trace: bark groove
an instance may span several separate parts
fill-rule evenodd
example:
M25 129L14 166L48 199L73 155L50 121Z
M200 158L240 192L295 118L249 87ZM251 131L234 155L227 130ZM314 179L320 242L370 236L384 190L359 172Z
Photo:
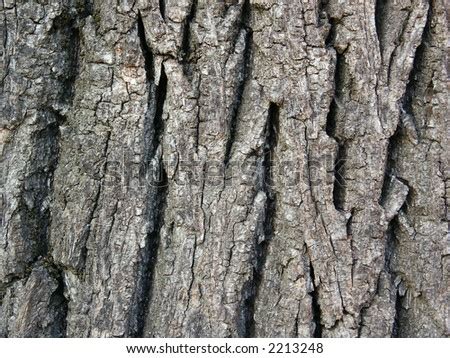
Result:
M448 203L447 36L446 9L443 0L356 1L246 0L220 1L198 0L87 1L66 0L53 2L31 1L3 1L0 6L0 80L1 225L0 232L0 337L448 337Z

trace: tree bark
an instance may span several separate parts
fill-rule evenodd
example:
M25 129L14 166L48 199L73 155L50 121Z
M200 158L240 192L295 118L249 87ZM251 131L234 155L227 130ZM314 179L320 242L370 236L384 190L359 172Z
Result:
M446 50L447 32L445 4L440 0L254 0L22 1L2 0L1 132L0 336L12 337L439 337L448 336L449 250L447 239L449 189Z

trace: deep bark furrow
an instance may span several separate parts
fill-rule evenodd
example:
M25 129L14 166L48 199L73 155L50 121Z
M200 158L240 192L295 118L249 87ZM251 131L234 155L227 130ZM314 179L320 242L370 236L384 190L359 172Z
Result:
M345 178L345 171L344 173L345 166L344 166L346 158L346 149L345 144L341 144L343 145L338 145L338 148L334 168L334 177L333 198L333 202L336 209L340 210L344 210L345 194L345 185L346 187Z
M431 40L431 35L430 30L433 12L433 7L431 4L428 9L427 18L425 26L422 33L421 43L417 48L415 52L412 70L411 70L406 87L405 94L403 98L402 105L402 109L406 114L410 116L412 123L416 128L412 107L412 102L416 94L414 89L416 85L417 78L417 74L423 69L424 53L427 47ZM419 132L416 127L417 134L420 134L420 130Z
M344 173L346 157L346 148L345 141L336 136L336 129L339 103L344 84L344 80L343 78L345 69L344 67L345 59L343 55L336 52L336 59L334 73L334 95L327 115L326 130L327 135L332 138L337 142L338 146L335 159L334 168L333 202L336 209L340 210L344 210L345 190L345 173ZM330 32L331 40L335 35L335 26L332 26Z
M188 14L184 22L182 38L181 47L181 62L183 65L183 69L186 75L190 75L191 71L191 62L190 64L192 51L191 36L191 25L195 18L198 4L198 0L191 0L191 6Z
M153 53L151 49L148 44L145 32L145 29L140 11L139 10L137 18L137 25L139 41L143 57L144 57L145 68L147 80L150 86L152 85L155 79L154 62ZM149 95L152 93L149 91Z
M255 333L255 323L254 318L255 302L258 297L259 289L262 277L261 277L267 254L268 246L273 238L274 232L273 224L276 213L276 194L273 189L273 169L276 160L275 153L275 149L277 145L279 128L279 106L272 102L269 107L265 129L265 140L262 149L263 151L261 160L260 177L258 181L256 190L264 192L266 197L264 217L260 224L262 228L254 233L261 232L262 237L254 236L255 247L252 279L245 283L241 292L242 302L240 308L238 330L240 337L253 337Z
M249 74L251 62L252 34L252 31L249 27L246 31L245 40L245 45L243 57L244 57L242 70L239 71L239 78L240 80L238 84L234 100L232 105L228 128L228 134L224 158L224 162L225 168L230 160L231 151L234 141L236 132L236 128L243 95L244 93L245 87L250 74Z
M402 303L402 299L397 289L395 304L395 313L393 325L392 330L392 336L390 337L396 338L400 337L400 325L401 319Z
M379 46L380 52L383 53L384 43L383 33L385 30L385 17L387 16L386 11L387 11L386 6L386 0L376 0L375 5L375 22L377 35Z
M162 18L165 19L166 11L166 5L165 0L159 0L159 10Z
M152 217L150 222L153 222L153 230L147 235L145 247L141 252L141 268L138 277L137 287L134 302L136 302L136 313L131 315L136 317L134 326L131 327L130 335L134 337L144 337L145 331L145 323L147 319L149 306L153 292L153 288L152 284L154 279L155 271L155 267L157 260L158 247L161 241L160 232L164 222L163 221L167 205L167 193L168 187L167 174L161 162L160 173L161 179L157 184L155 191L150 200L152 204L149 209L149 213Z
M314 339L315 338L321 338L322 336L321 310L320 304L319 303L317 287L316 288L314 269L312 263L310 263L310 268L309 266L310 272L311 280L313 287L313 291L311 292L310 293L312 305L313 318L314 326L315 326L313 334Z
M158 153L163 141L163 136L165 125L163 117L168 81L163 62L161 66L160 77L155 87L155 80L154 59L152 51L149 47L146 38L141 15L138 15L138 31L145 63L146 75L148 83L148 106L144 130L145 140L144 148L146 152L144 156L143 173L147 180L148 202L146 214L150 224L150 230L145 240L145 246L140 252L140 267L137 278L136 289L133 299L135 306L130 317L130 335L134 337L143 337L148 311L148 307L152 294L152 287L160 237L160 232L163 225L167 200L168 180L164 162L162 160L162 153Z

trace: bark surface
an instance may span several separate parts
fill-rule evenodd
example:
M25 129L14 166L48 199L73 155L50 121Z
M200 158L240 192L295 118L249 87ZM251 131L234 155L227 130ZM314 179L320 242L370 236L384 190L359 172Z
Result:
M448 316L449 282L448 206L450 190L448 154L446 9L443 0L119 0L29 0L3 0L0 5L1 56L0 88L1 216L0 239L0 336L11 337L442 337L450 335Z

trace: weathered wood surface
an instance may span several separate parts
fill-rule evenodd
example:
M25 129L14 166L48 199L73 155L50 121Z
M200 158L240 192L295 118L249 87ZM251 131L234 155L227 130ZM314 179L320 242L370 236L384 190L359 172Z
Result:
M449 335L448 308L449 280L448 211L449 189L446 52L447 32L446 9L442 0L239 0L1 1L1 132L0 336L17 337L441 337Z

